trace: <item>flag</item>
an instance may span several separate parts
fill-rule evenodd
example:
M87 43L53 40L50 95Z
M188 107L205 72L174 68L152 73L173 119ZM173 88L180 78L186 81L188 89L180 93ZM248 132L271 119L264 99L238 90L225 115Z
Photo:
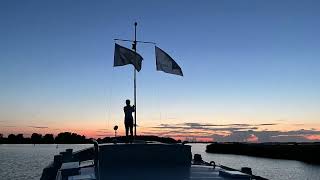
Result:
M167 73L179 75L183 76L182 70L181 69L179 65L165 52L156 46L155 45L156 63L157 71L162 71Z
M128 64L132 64L138 72L139 71L141 70L141 68L143 58L137 53L132 50L121 46L115 43L114 61L114 67L117 66L123 66Z

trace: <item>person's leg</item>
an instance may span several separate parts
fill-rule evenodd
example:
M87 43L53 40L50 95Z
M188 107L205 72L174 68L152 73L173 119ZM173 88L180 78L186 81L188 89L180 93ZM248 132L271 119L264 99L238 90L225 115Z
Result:
M131 140L128 139L130 139L129 134L129 127L128 123L125 123L125 128L126 134L125 143L127 143Z
M133 124L134 123L130 124L130 131L131 137L130 135L131 141L132 143L133 139Z
M128 137L129 133L128 135L129 131L129 126L126 122L125 125L126 137Z
M133 135L133 125L131 123L130 128L130 133L132 137Z

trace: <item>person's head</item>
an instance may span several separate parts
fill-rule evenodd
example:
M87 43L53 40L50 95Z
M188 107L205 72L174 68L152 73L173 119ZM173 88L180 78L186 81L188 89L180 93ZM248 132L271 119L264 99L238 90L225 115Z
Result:
M126 105L129 106L130 104L130 100L128 98L126 101Z

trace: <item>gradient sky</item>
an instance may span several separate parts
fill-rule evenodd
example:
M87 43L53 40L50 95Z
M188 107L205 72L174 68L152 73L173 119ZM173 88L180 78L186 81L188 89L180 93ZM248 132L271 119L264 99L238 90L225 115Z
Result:
M133 99L133 69L131 65L113 68L114 38L133 39L133 22L138 21L137 36L139 40L156 42L159 47L171 55L181 67L184 73L184 77L167 74L155 70L154 45L139 44L137 50L144 57L143 66L137 77L137 87L138 134L151 134L181 138L188 137L219 140L225 138L230 141L259 141L267 134L275 141L288 140L282 137L293 137L289 140L320 140L320 10L320 1L314 0L299 1L291 0L258 0L159 1L86 1L82 0L54 1L30 0L26 1L12 0L1 0L0 5L0 133L6 135L10 133L22 133L28 137L32 132L51 133L71 131L93 137L100 137L113 134L113 125L120 125L120 134L123 134L123 107L127 98ZM122 45L131 48L131 43L117 42Z

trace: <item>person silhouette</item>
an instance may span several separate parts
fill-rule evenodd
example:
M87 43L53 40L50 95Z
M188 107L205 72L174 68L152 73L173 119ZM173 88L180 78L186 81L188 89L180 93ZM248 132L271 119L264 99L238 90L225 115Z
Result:
M124 108L125 119L124 119L126 134L126 138L128 141L129 137L129 130L130 132L130 140L132 140L133 136L133 118L132 113L135 112L135 108L134 104L133 106L130 105L130 101L128 98L126 101L126 106Z

